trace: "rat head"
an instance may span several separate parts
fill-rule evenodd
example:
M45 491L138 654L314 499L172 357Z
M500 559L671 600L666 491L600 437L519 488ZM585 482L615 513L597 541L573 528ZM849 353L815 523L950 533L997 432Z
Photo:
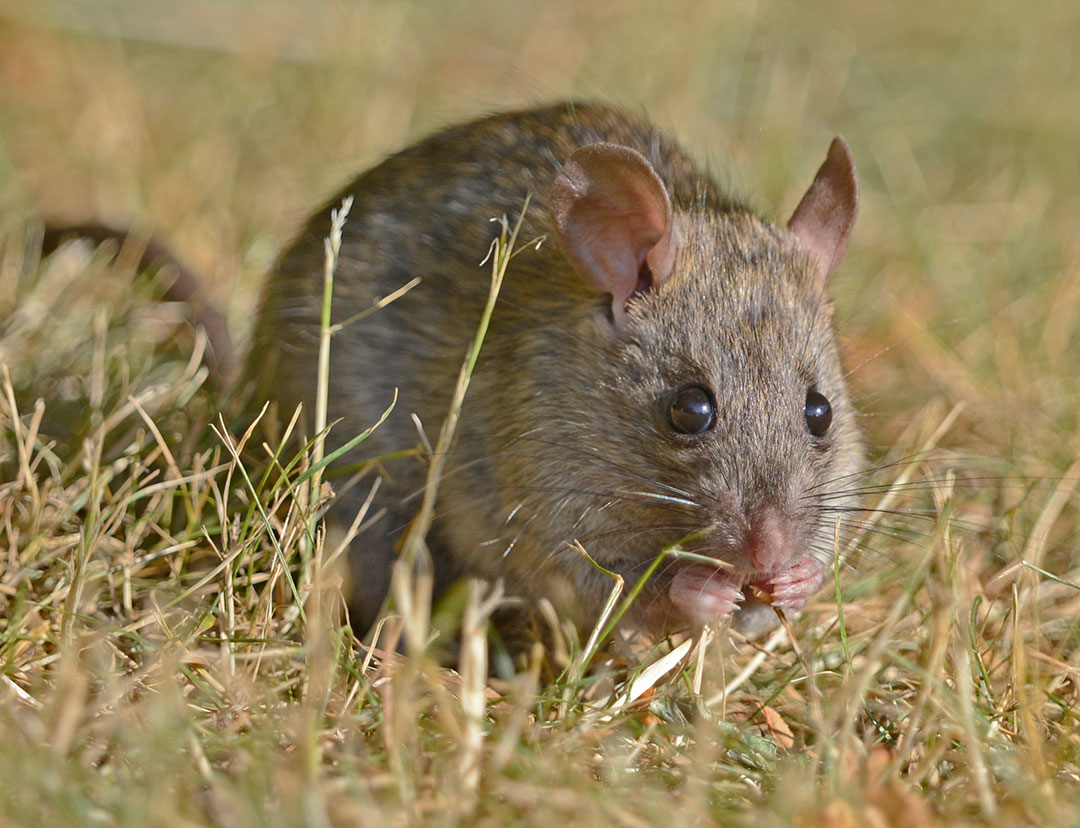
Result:
M859 441L825 294L826 281L844 255L857 208L855 169L846 144L839 137L786 227L771 225L745 211L716 209L703 202L673 205L667 186L646 158L628 147L600 143L577 150L555 178L551 210L562 249L578 274L604 298L580 327L593 342L593 380L583 401L563 400L584 450L618 462L575 464L577 490L605 495L576 519L576 535L595 558L634 582L663 546L687 537L681 548L698 557L668 561L653 580L643 608L646 624L661 628L706 622L734 611L751 591L777 605L797 609L820 587L831 552L837 489L848 489L859 458ZM604 414L586 435L589 415Z

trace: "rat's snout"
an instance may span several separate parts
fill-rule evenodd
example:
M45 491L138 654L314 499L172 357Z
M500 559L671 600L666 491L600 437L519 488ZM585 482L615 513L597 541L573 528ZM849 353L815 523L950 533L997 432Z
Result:
M744 550L749 568L764 573L775 573L787 568L795 557L791 534L777 510L773 507L765 507L756 510L749 518L745 539Z
M737 508L730 511L725 522L718 521L703 551L717 557L717 565L693 561L676 569L668 593L671 603L684 619L697 626L742 610L744 599L753 597L752 605L767 603L779 608L794 610L801 609L809 598L820 589L824 579L824 567L803 549L804 543L794 520L779 505L753 505L744 513ZM751 585L756 589L753 594L746 592Z

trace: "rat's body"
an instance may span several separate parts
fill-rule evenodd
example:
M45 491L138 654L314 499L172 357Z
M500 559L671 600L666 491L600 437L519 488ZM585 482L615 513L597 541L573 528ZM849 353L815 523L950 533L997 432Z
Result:
M429 537L438 588L467 573L503 580L511 594L547 598L582 623L594 619L612 584L567 544L577 539L599 563L635 582L661 548L695 532L685 548L726 562L730 569L674 560L660 568L637 603L637 623L656 632L729 614L747 597L735 620L744 630L759 627L764 616L744 587L752 581L778 605L798 609L820 585L831 553L835 499L823 506L831 482L855 472L861 454L824 288L825 278L843 254L855 209L854 177L846 149L837 143L788 228L768 224L731 200L658 129L603 107L588 105L510 113L441 132L378 165L341 191L355 198L345 227L334 285L333 320L341 323L418 276L422 283L403 297L339 331L332 339L329 399L332 443L339 444L375 423L399 388L396 409L349 461L405 450L418 444L414 411L430 436L438 432L489 290L490 265L480 266L499 227L490 220L505 214L513 224L531 193L519 240L547 239L512 259L465 403ZM310 222L273 270L259 315L250 362L286 414L298 403L313 413L326 234L339 197ZM418 507L427 464L413 456L392 463L375 503L386 515L351 545L353 626L363 630L383 603L398 540ZM348 525L364 498L355 488L334 503L330 519Z

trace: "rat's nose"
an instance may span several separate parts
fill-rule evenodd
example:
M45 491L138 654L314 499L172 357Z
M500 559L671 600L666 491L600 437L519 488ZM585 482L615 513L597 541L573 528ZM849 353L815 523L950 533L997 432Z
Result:
M756 511L750 518L744 548L747 560L751 569L770 573L779 571L787 566L793 558L790 536L775 508L766 507Z

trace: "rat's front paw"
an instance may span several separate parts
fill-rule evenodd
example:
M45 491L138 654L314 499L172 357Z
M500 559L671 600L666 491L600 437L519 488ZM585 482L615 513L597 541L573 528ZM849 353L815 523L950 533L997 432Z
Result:
M705 625L720 617L732 614L744 599L736 580L727 570L705 564L691 564L679 570L675 575L669 588L669 596L673 605L687 620L696 625Z
M801 609L813 595L821 589L825 578L825 570L822 563L809 555L795 562L792 566L758 586L769 595L773 606L791 610Z

